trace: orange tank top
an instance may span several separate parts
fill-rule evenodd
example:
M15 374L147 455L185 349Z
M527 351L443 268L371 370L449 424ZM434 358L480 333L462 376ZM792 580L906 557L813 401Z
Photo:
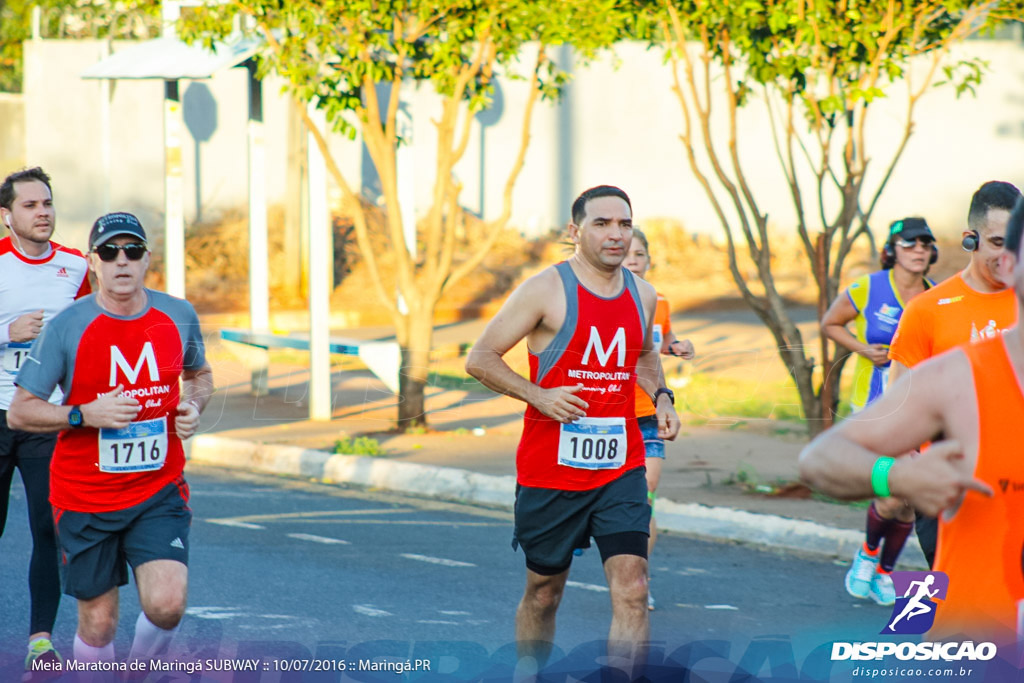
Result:
M940 519L935 570L945 572L950 579L947 597L938 607L929 639L950 639L964 633L976 640L1006 641L1014 638L1017 630L1018 601L1024 600L1024 459L1017 426L1024 424L1024 399L1006 350L1003 337L999 336L963 348L970 362L975 387L979 424L979 445L974 477L988 484L995 491L992 498L970 490L952 520Z
M670 331L670 316L669 303L666 298L658 293L652 329L652 340L655 350L660 354L662 350L663 341ZM637 383L635 395L635 411L638 418L656 414L656 408L647 393Z

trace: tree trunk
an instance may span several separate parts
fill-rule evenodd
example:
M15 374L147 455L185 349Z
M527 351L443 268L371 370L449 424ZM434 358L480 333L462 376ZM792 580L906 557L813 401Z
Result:
M432 341L434 305L415 306L408 314L409 336L401 348L402 360L399 382L399 404L398 427L405 432L411 428L426 426L425 392L429 375L429 358Z

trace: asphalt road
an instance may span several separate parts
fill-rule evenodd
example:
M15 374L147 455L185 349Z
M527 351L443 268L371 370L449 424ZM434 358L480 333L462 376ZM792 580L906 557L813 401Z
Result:
M237 662L250 658L300 662L303 668L318 660L357 662L362 659L428 660L443 679L470 677L512 659L513 617L523 584L523 557L510 549L511 516L508 512L189 465L193 508L189 608L176 645L179 659ZM849 598L841 588L844 568L822 560L750 547L662 535L652 563L652 589L659 606L650 619L657 657L703 658L703 665L732 670L742 661L749 670L781 675L819 665L832 640L876 640L890 610ZM28 609L26 578L29 540L20 480L15 478L8 529L0 543L0 681L18 680ZM595 548L576 560L559 614L555 661L572 652L566 661L596 656L596 641L606 634L611 613L598 555ZM261 662L261 672L169 676L162 680L272 681L338 680L339 672L296 675ZM115 646L119 657L126 656L139 607L132 585L121 591L121 621ZM76 620L73 600L63 600L54 638L58 649L69 654ZM359 672L360 680L402 680L391 673ZM498 667L493 677L500 681L509 670Z

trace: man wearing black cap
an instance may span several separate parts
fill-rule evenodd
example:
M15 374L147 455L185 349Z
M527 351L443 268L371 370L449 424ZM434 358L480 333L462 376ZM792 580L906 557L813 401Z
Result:
M17 389L7 418L14 427L33 432L60 431L50 473L51 500L64 567L64 592L78 599L79 620L74 646L75 660L88 662L113 661L113 642L118 622L118 587L128 582L126 560L134 571L141 609L129 658L145 660L167 648L185 611L187 588L188 533L191 519L188 487L183 477L184 459L182 441L193 435L213 387L196 313L188 302L144 287L144 279L150 260L145 231L135 215L114 212L98 219L90 231L88 261L97 282L97 291L64 310L42 331L16 381ZM58 385L64 390L64 405L52 405L45 400Z
M973 194L962 242L963 248L971 253L970 262L964 270L932 288L909 303L901 318L889 352L891 363L889 382L893 383L909 369L928 359L955 347L993 337L1017 323L1017 308L1015 295L1002 278L999 267L1009 217L1021 192L1011 183L989 180ZM916 527L918 538L929 565L933 565L936 545L937 524L933 518L918 516Z

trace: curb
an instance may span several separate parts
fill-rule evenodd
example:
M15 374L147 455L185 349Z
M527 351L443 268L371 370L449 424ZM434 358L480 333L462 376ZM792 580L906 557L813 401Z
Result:
M486 475L462 469L400 462L363 456L333 454L323 451L284 445L267 444L206 434L186 441L186 455L190 461L227 468L316 479L324 483L345 483L461 502L513 509L516 481L514 476ZM755 544L775 549L786 549L845 559L852 557L863 541L863 532L830 527L819 523L723 507L712 507L691 503L678 503L660 497L656 506L659 529L698 537ZM908 543L901 554L900 567L927 570L923 554L915 544Z

